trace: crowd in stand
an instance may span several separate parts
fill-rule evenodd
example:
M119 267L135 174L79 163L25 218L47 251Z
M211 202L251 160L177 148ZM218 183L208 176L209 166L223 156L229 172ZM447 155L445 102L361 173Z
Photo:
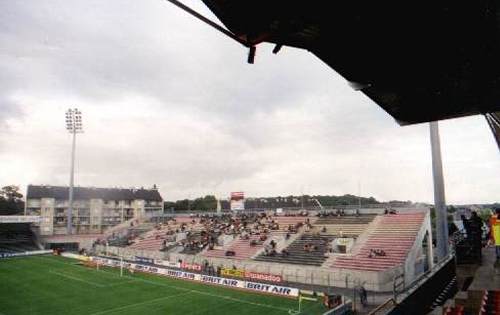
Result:
M170 218L163 222L157 223L154 229L155 233L154 238L163 240L163 250L171 246L182 246L184 250L198 252L208 247L209 251L218 245L218 240L221 235L227 235L244 239L249 239L254 235L260 235L258 239L252 238L251 245L261 245L268 239L269 235L272 231L280 230L281 227L274 217L265 213L244 213L240 214L224 214L220 215L208 214L203 214L191 215L189 218L190 222L186 222L178 223L175 218ZM304 223L300 222L294 225L290 224L284 230L287 232L285 238L289 240L291 233L296 233ZM128 236L128 245L132 244L137 235L132 234ZM290 214L284 216L307 216L307 212L304 213ZM98 240L96 243L106 245L106 240ZM311 226L306 218L307 226Z

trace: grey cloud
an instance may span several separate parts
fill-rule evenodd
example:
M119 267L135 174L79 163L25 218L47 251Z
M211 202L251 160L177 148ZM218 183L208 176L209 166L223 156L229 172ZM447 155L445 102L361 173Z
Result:
M314 56L303 50L285 48L276 56L271 53L271 45L259 45L255 66L246 64L246 50L223 36L164 1L86 1L51 0L47 1L0 1L0 142L0 161L12 161L22 157L33 171L29 180L43 183L66 184L69 165L69 141L61 135L64 129L56 113L73 104L84 107L86 133L78 138L77 180L82 185L126 186L159 184L169 198L183 198L190 192L227 191L237 188L264 195L295 193L301 185L309 185L312 193L355 193L360 177L367 194L389 199L431 199L427 131L425 126L399 127L392 118L362 94L351 89L345 80ZM39 126L23 131L29 122L22 119L38 119L31 113L38 105L51 112ZM484 177L499 164L493 161L475 172ZM19 130L9 130L5 128L6 116L18 122ZM189 4L210 15L200 1L189 0ZM16 180L16 168L3 181ZM30 146L15 147L16 141L29 141ZM488 187L482 198L495 195ZM469 163L477 157L466 155L463 159ZM464 164L450 164L451 172ZM491 153L480 151L482 158ZM12 137L13 141L4 141L5 137Z

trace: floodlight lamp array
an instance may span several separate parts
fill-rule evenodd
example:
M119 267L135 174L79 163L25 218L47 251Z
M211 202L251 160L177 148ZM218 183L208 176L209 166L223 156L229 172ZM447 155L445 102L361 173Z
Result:
M78 133L83 132L82 117L82 112L76 108L74 109L68 109L66 113L66 129L71 133Z

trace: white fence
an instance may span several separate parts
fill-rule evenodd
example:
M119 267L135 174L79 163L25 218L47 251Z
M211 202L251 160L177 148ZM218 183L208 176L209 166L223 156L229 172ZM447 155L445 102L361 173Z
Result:
M0 223L37 223L41 222L41 217L39 216L0 216Z

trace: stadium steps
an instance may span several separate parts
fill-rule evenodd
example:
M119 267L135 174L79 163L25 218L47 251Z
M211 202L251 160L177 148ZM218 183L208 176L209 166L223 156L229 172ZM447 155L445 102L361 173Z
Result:
M273 216L270 218L279 225L279 231L287 232L290 225L294 226L299 223L305 224L305 222L309 219L310 224L312 224L318 219L315 217L291 216ZM272 231L276 233L276 230Z
M286 249L290 254L286 256L282 256L279 252L274 256L267 256L263 253L255 258L255 260L259 261L280 263L295 264L315 266L321 266L327 258L325 255L330 238L322 236L318 236L310 234L303 234L303 235L290 244ZM304 251L304 245L307 244L317 246L319 250L308 252Z
M332 215L323 217L319 217L315 222L316 225L329 225L362 224L370 224L377 215L365 214L360 216L348 215L338 216Z
M350 238L356 238L365 231L369 224L333 224L329 225L325 224L323 225L315 225L312 231L316 231L325 236L336 237L341 237L339 236ZM323 232L323 229L326 229L326 232Z
M374 226L363 243L352 255L335 256L330 266L334 268L340 268L358 270L380 271L400 265L404 263L409 252L414 244L416 236L420 229L426 214L422 212L412 213L383 215L376 221ZM385 251L386 255L369 257L370 249L379 249Z
M229 246L225 249L218 249L208 250L203 253L204 256L209 257L227 258L238 259L248 259L255 255L256 253L264 247L262 244L253 246L249 245L252 240L258 241L261 235L251 235L249 239L247 240L242 239L238 238L232 241ZM226 251L234 251L236 256L225 256Z
M38 250L39 248L36 244L35 240L36 236L32 231L29 223L2 223L0 226L0 252L6 252L10 253L15 252L22 252L27 251Z
M199 253L204 249L202 248L198 248L200 247L194 248L185 247L178 253L183 254L189 254L194 255ZM197 241L201 241L201 232L199 231L194 231L187 237L186 242Z
M134 243L128 246L127 248L141 250L159 251L163 248L163 244L166 239L169 243L169 239L173 236L166 235L169 229L174 229L178 226L174 225L170 225L166 224L160 225L160 229L156 228L154 224L148 223L148 225L140 225L136 227L138 233L142 232L135 240L134 238ZM145 231L143 230L148 229Z

